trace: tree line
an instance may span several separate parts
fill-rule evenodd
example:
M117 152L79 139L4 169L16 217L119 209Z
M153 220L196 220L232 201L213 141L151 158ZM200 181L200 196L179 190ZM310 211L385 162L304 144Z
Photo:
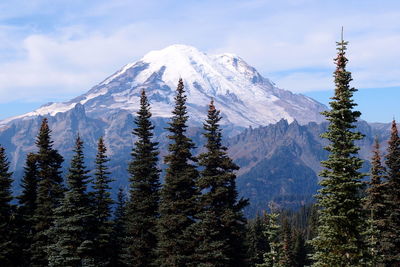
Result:
M269 211L247 221L242 211L248 204L248 200L239 198L235 183L238 167L227 154L227 148L222 144L221 117L212 100L209 105L207 117L203 124L205 141L204 152L197 156L191 154L195 144L186 134L188 118L183 80L180 79L176 90L175 104L167 130L169 142L168 153L163 159L166 165L164 185L160 183L158 143L153 140L154 125L151 120L151 108L144 89L140 98L140 107L136 115L133 133L136 137L129 165L129 192L120 189L115 204L110 195L112 177L108 165L109 159L103 138L99 139L94 171L91 177L85 165L84 144L81 137L77 136L72 158L64 180L61 170L63 158L54 147L47 119L43 119L36 141L37 152L27 154L23 178L21 182L22 193L14 199L12 192L12 175L4 148L0 147L0 266L261 266L398 266L400 261L400 142L396 123L393 119L388 149L384 159L380 151L379 140L375 141L369 179L365 179L366 174L360 172L363 162L357 155L359 148L354 142L364 137L354 127L361 113L354 110L353 94L358 90L350 86L351 74L347 69L346 42L342 39L338 44L335 75L335 93L330 103L331 109L323 113L329 122L328 131L321 136L330 142L325 148L329 153L328 159L322 162L321 188L316 196L317 204L296 211L280 210L271 204Z

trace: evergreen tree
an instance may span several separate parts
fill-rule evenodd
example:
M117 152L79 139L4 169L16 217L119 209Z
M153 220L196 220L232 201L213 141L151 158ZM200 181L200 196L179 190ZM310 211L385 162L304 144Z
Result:
M14 232L13 225L14 224L12 220L14 207L11 203L13 199L11 190L12 184L12 174L9 170L9 163L4 148L0 145L0 266L13 266L13 236Z
M36 146L38 147L38 151L36 155L37 159L38 175L38 185L36 203L36 208L33 219L34 221L34 232L33 241L31 249L31 266L44 266L48 265L47 248L50 244L47 233L54 222L54 211L60 204L64 192L64 188L62 184L63 180L61 174L61 170L63 159L57 150L53 149L53 142L51 139L51 131L49 128L47 119L44 117L36 141Z
M303 235L300 231L296 231L294 234L293 256L294 266L298 267L302 267L308 265L307 262L307 249Z
M258 215L257 214L256 218L248 223L247 238L247 243L248 253L247 251L248 265L251 266L256 266L256 264L261 264L263 261L263 255L269 250L269 246L267 238L265 234L265 221L262 216Z
M204 124L205 136L207 140L205 147L207 151L199 156L199 164L203 169L197 183L198 189L204 193L199 198L199 212L197 215L198 221L194 226L194 235L197 240L195 255L196 266L243 266L245 258L245 228L246 220L243 215L242 210L247 204L247 200L242 199L238 201L238 193L236 189L236 176L234 171L240 169L229 157L226 152L227 148L222 145L222 135L219 123L221 119L220 112L216 109L212 100L209 106L208 116Z
M111 266L126 266L124 262L124 251L126 247L125 241L126 233L126 199L125 194L122 188L119 188L117 198L116 207L114 212L113 233L111 242L113 249L113 254L111 260Z
M68 186L68 190L65 194L61 206L56 209L56 219L54 227L50 230L50 236L53 240L53 243L49 245L49 266L89 266L93 264L92 251L92 242L89 229L91 223L93 223L93 216L89 201L87 190L88 177L86 168L84 163L83 142L78 135L76 142L72 159L67 178Z
M18 213L18 226L18 230L19 248L21 252L20 262L25 266L29 265L30 260L31 256L30 249L32 242L34 231L34 222L33 217L35 213L37 202L36 204L38 181L38 175L37 156L33 153L28 153L26 160L26 164L24 168L24 175L21 182L22 191L21 195L17 197L19 202Z
M295 264L292 246L292 230L290 224L286 218L284 221L283 219L282 232L282 242L279 265L283 267L290 267L295 266Z
M159 176L159 170L157 166L158 159L157 142L152 142L153 133L154 127L150 120L151 116L149 103L144 90L141 93L140 106L135 122L138 127L133 130L133 134L138 138L132 151L132 160L129 167L130 179L130 200L127 205L127 240L126 263L129 266L148 266L153 265L156 258L157 237L156 236L156 221L158 217L159 191L160 187Z
M354 142L363 138L363 135L355 130L355 124L361 113L352 109L356 106L352 98L356 88L350 87L351 73L346 70L347 59L345 55L347 42L342 39L338 44L338 54L335 60L337 67L334 73L336 89L333 99L330 103L331 110L323 112L329 123L328 131L321 136L331 142L325 149L330 152L328 160L321 162L324 169L319 175L324 178L320 183L322 187L317 197L320 208L318 235L312 242L315 249L313 257L315 266L359 266L363 265L365 246L362 234L364 227L364 220L361 202L362 179L364 175L359 172L363 162L357 155L359 149Z
M102 137L98 141L98 148L96 158L96 170L94 174L94 183L92 195L92 203L94 214L94 222L92 226L93 230L94 244L94 255L96 266L109 266L112 252L111 241L112 231L111 210L113 202L110 192L111 189L110 184L113 180L108 176L111 174L108 170L107 163L110 161L106 154L107 150Z
M266 223L265 233L264 233L267 238L269 246L269 251L266 252L263 257L264 259L263 263L255 265L258 267L281 267L280 262L280 257L281 249L282 245L279 239L279 235L280 227L277 222L279 214L271 212L273 213L265 213L264 216Z
M385 187L386 191L385 198L386 218L384 228L382 231L383 236L382 241L382 253L386 266L396 266L400 264L400 140L395 120L393 119L390 139L385 163L387 168L387 181Z
M184 94L184 86L181 78L177 88L177 93L175 97L175 107L173 111L173 116L169 125L168 129L170 133L168 137L172 142L168 148L169 153L165 158L165 162L168 166L166 170L165 183L161 191L161 200L159 209L160 215L158 222L158 234L159 242L158 247L159 259L158 264L161 266L180 266L189 265L194 249L194 241L188 230L194 222L197 209L196 204L196 198L198 194L195 184L198 177L198 173L193 163L196 159L192 155L191 150L195 147L191 139L186 136L187 124L186 97Z
M382 251L381 247L382 235L385 219L385 213L386 209L385 204L385 199L386 189L383 180L385 176L385 169L382 164L381 160L380 147L378 139L376 137L371 163L372 167L371 167L369 187L366 191L367 192L366 201L366 209L369 217L368 222L369 225L367 233L368 235L368 244L371 256L372 261L372 265L374 265L378 262L381 255Z

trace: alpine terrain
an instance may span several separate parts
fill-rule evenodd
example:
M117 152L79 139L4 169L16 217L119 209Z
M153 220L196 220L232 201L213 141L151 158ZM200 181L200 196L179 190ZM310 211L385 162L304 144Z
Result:
M85 141L85 155L87 155L88 165L93 165L98 137L103 136L112 160L111 164L116 181L114 187L127 183L126 166L134 142L132 132L134 126L133 117L139 106L140 92L145 89L149 99L155 125L156 140L160 142L161 157L167 145L164 128L171 115L178 78L183 79L187 96L187 102L190 128L189 133L197 144L204 142L201 136L201 127L206 115L208 103L213 99L216 107L221 110L222 122L225 137L233 137L249 127L253 128L274 124L283 119L290 123L294 122L303 125L313 122L320 123L324 120L320 113L327 107L308 97L278 88L268 79L263 77L240 57L232 54L209 55L200 51L193 47L184 45L173 45L164 49L150 52L139 60L125 66L84 94L67 102L47 104L32 112L0 121L0 143L5 147L11 161L11 168L14 172L18 184L27 152L35 151L35 138L43 117L47 117L52 131L52 136L55 141L54 146L68 160L71 155L78 132ZM253 163L241 171L241 176L252 169ZM242 158L246 150L239 153L236 146L234 152Z

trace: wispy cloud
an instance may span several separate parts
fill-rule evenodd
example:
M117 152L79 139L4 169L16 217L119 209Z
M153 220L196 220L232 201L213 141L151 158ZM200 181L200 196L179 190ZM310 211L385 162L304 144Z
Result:
M246 1L129 1L125 0L107 1L41 1L11 1L0 3L0 38L0 102L8 102L17 100L30 101L59 97L70 97L87 90L123 65L137 59L149 50L158 49L174 43L188 43L210 53L231 52L238 54L255 67L266 77L272 77L278 86L298 92L330 89L332 81L333 59L335 52L335 42L338 38L340 27L345 25L345 38L350 41L349 52L350 66L355 79L354 85L362 88L400 86L400 67L396 59L400 58L398 46L400 39L400 5L395 1L376 2L367 0L360 5L360 1L322 1L310 0L262 1L258 0Z

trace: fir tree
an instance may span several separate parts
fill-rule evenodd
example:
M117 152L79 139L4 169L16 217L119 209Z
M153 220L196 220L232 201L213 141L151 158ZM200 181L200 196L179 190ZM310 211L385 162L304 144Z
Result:
M295 266L294 255L293 256L292 243L292 230L290 225L287 219L285 219L284 221L283 219L282 232L282 237L283 237L281 249L280 256L279 266L286 267L290 267Z
M9 170L9 163L4 148L0 145L0 266L13 266L13 236L14 232L13 225L14 224L12 220L13 216L13 210L14 208L11 202L13 199L11 190L12 184L12 174Z
M366 203L367 216L369 217L368 222L369 225L367 233L368 235L368 244L371 256L373 266L378 262L381 255L382 251L381 247L382 235L385 219L385 213L386 209L385 204L385 199L386 189L383 180L385 176L385 169L382 164L381 160L380 147L378 139L376 138L371 162L372 168L371 166L370 179L369 186L367 190Z
M173 111L173 116L169 125L168 129L170 133L168 137L172 142L168 148L169 153L165 158L165 162L167 166L165 178L165 183L161 191L161 199L159 211L160 215L158 222L158 234L159 242L158 249L160 266L181 266L188 265L194 249L194 241L188 230L190 226L194 223L194 216L197 210L196 203L196 199L198 192L195 185L198 175L196 168L192 162L197 160L192 155L191 150L195 147L191 139L186 136L187 122L188 118L186 108L186 97L184 94L184 87L183 82L180 78L177 89L177 93L175 97L175 107Z
M60 204L64 192L64 188L62 184L63 180L61 174L61 170L63 159L57 150L53 149L53 142L51 139L51 131L49 128L47 119L44 117L36 141L36 145L38 148L37 156L38 176L39 180L38 185L36 203L36 208L33 219L34 221L34 232L33 241L31 249L31 266L44 266L48 265L47 253L47 248L50 244L47 233L54 222L54 211Z
M255 265L258 267L281 267L280 263L280 259L281 247L282 245L279 239L279 235L280 227L277 222L279 214L271 212L272 213L265 213L264 216L266 224L264 235L268 237L267 238L269 246L269 250L264 254L263 259L263 263Z
M216 109L212 100L209 106L208 116L204 124L205 136L207 140L205 147L207 151L199 156L199 164L203 169L197 183L198 189L204 193L199 198L199 212L197 215L198 221L194 226L194 235L197 240L197 247L195 253L196 265L213 266L243 266L245 258L245 248L244 244L245 236L245 227L246 221L241 210L247 205L247 200L242 199L238 201L238 193L236 189L236 176L234 171L240 169L229 157L226 152L227 148L222 145L222 135L219 123L221 119L220 112Z
M35 213L37 202L36 204L38 181L38 175L37 156L33 153L28 153L26 160L26 164L24 168L24 175L21 182L22 191L21 195L17 197L19 202L18 213L19 222L18 225L19 248L21 251L21 259L22 265L29 265L30 260L31 256L30 249L32 243L32 239L34 234L34 222L33 217Z
M159 170L157 167L158 158L157 143L152 141L154 127L151 122L150 106L144 90L141 93L140 106L135 122L138 127L133 130L133 134L138 138L132 151L132 160L129 167L130 179L130 200L127 205L127 241L126 264L130 266L148 266L153 265L156 258L157 237L156 236L156 221L158 217L159 189L160 189L159 174Z
M362 234L364 225L361 196L363 174L358 171L364 162L356 156L359 149L354 142L363 138L362 134L354 130L356 122L361 113L352 109L356 106L352 98L356 88L350 87L351 73L346 70L347 59L345 55L347 42L343 41L337 43L338 54L335 60L337 67L334 73L336 89L333 99L330 103L331 110L322 112L330 123L327 132L321 136L331 142L325 149L330 152L328 160L321 162L324 169L319 175L324 178L320 183L322 187L317 197L320 208L318 235L312 242L315 249L313 257L315 261L314 266L359 266L363 265L365 246Z
M56 219L54 227L50 230L50 235L54 242L49 245L49 266L89 266L94 263L91 255L92 243L89 228L89 224L93 222L93 215L89 205L89 198L87 193L88 173L84 163L83 142L78 135L76 142L72 159L67 178L68 186L68 190L65 194L61 206L56 209Z
M296 231L294 234L293 257L294 265L292 266L302 267L308 265L307 262L307 249L303 235L300 231Z
M385 187L386 191L385 198L386 217L385 222L384 229L382 229L383 238L382 239L382 253L386 266L396 266L400 264L400 140L395 120L393 119L390 139L385 163L387 168L387 181Z
M124 262L125 257L124 252L126 246L125 242L126 232L126 199L125 194L122 188L119 188L117 198L116 207L114 213L113 230L113 234L111 242L113 249L113 254L111 260L111 266L126 266Z
M106 154L107 150L102 137L98 141L98 148L96 158L96 170L94 174L94 183L92 195L92 204L94 212L94 222L92 226L93 230L94 244L94 255L96 266L109 266L110 262L112 248L111 245L112 228L111 213L111 207L113 203L110 192L111 189L110 184L113 180L109 177L110 173L107 164L110 161Z
M248 250L247 254L248 260L248 266L254 266L263 262L263 255L269 250L269 246L267 238L265 234L265 221L262 216L258 215L257 214L256 218L248 223L247 238L246 237Z

